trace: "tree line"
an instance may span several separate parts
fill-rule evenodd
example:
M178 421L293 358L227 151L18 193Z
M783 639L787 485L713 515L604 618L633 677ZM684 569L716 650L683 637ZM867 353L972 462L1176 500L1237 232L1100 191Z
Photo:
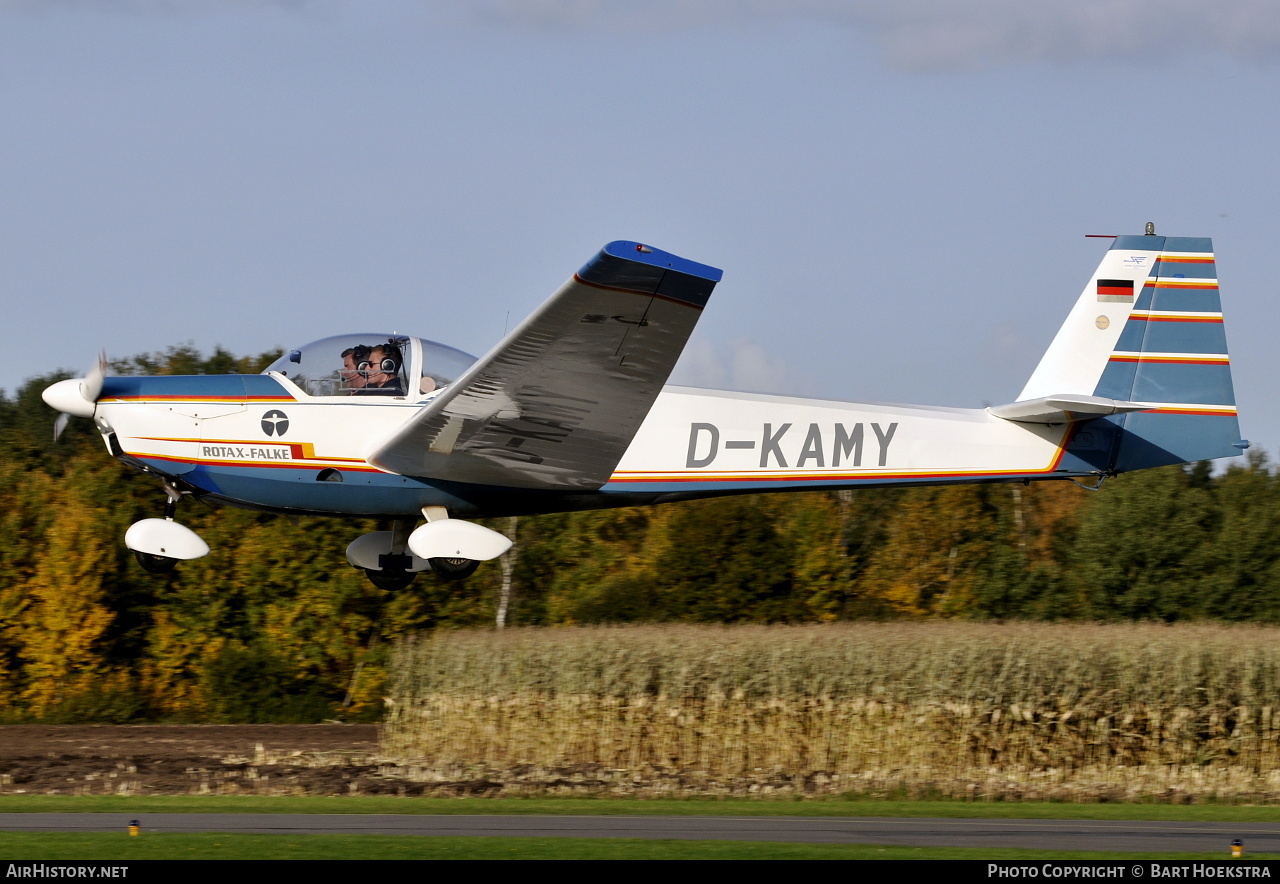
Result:
M185 501L177 517L207 539L212 553L161 577L142 572L122 543L129 523L160 514L164 499L158 482L111 459L88 420L73 420L59 442L52 441L53 412L40 400L40 390L64 374L31 379L0 404L0 721L267 720L372 719L382 714L387 650L401 636L438 628L494 625L547 625L644 622L805 622L944 618L985 619L1280 622L1280 478L1260 452L1215 474L1207 463L1124 475L1091 493L1069 482L970 485L738 496L646 507L490 520L490 527L515 534L514 552L458 584L424 576L404 592L379 591L345 561L344 548L358 534L386 527L366 519L285 518ZM182 374L258 371L278 354L243 357L177 347L115 363L113 372Z

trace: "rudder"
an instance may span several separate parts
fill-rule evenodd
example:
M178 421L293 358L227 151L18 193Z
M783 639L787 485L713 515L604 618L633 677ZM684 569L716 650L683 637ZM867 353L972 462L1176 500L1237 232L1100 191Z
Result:
M1152 404L1151 409L1117 418L1121 429L1113 456L1113 469L1120 472L1163 465L1239 455L1248 444L1241 442L1213 249L1210 238L1158 237L1163 240L1148 277L1144 280L1093 395ZM1118 236L1112 249L1145 246L1152 236Z

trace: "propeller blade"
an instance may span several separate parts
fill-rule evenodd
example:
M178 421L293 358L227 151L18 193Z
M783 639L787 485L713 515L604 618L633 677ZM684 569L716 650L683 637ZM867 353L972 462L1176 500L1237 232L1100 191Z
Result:
M86 373L81 383L80 390L85 399L90 402L96 402L102 390L106 371L106 357L105 350L100 352L94 363Z
M55 421L53 432L53 438L56 443L69 423L70 415L66 413L60 413Z

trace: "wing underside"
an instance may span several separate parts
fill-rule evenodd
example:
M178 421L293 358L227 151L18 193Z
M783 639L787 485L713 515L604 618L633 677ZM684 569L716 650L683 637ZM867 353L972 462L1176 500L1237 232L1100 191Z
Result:
M429 403L404 426L367 456L371 464L405 475L425 476L463 483L539 489L592 489L606 482L659 394L722 272L633 242L611 242L507 338Z

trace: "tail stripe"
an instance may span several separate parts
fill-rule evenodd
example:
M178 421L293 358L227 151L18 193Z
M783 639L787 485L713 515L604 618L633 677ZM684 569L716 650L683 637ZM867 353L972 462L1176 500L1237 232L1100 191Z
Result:
M1165 251L1160 255L1160 260L1167 263L1190 263L1213 264L1215 260L1213 255L1201 252L1180 252Z
M1129 317L1131 321L1166 322L1198 322L1223 323L1222 313L1218 312L1164 311L1141 311L1135 310Z
M1237 409L1233 406L1201 405L1191 404L1158 405L1142 413L1192 415L1229 416L1237 416Z
M1178 353L1146 352L1126 352L1118 351L1110 357L1110 362L1155 363L1199 364L1212 365L1228 365L1230 361L1229 356L1225 354L1201 355L1190 355Z

